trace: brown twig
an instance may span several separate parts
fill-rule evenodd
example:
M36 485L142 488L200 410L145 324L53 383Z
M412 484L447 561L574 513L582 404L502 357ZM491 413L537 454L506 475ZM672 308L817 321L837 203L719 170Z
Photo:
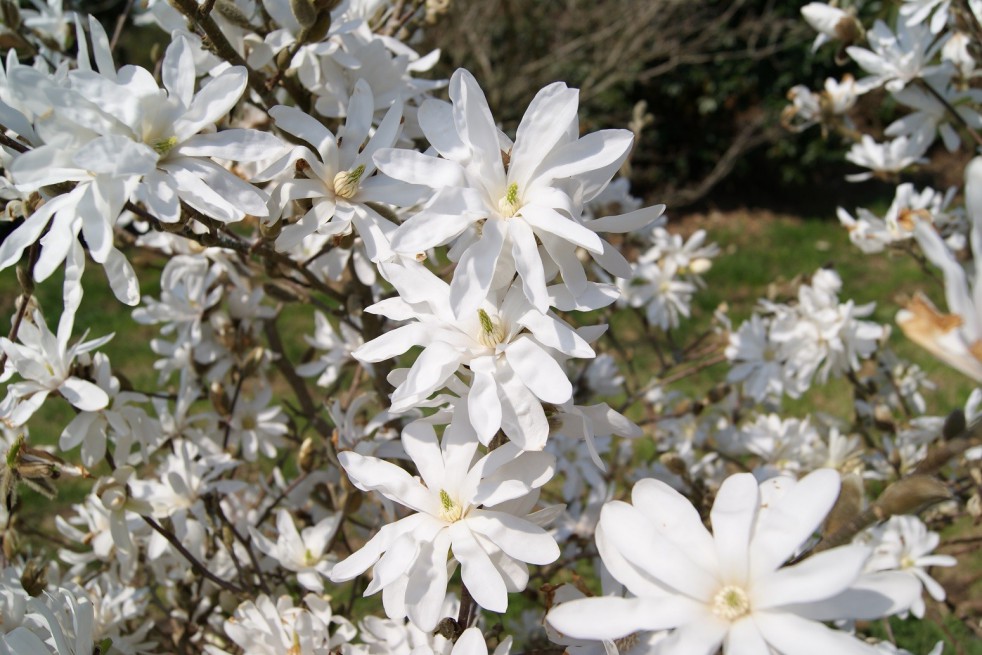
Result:
M153 529L167 540L191 565L199 574L211 581L223 589L236 594L242 594L246 591L240 587L219 577L213 573L196 558L180 541L174 534L164 528L152 518L141 514L141 518Z

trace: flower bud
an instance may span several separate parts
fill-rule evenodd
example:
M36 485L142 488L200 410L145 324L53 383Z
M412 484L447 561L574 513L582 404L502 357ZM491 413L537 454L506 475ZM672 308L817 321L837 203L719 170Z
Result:
M217 0L214 7L220 15L235 25L248 30L256 29L251 24L248 17L236 4L233 0Z
M682 476L686 475L687 471L687 466L684 460L677 453L671 452L666 452L659 457L659 461L664 465L669 472L675 475Z
M829 513L822 533L828 535L834 534L850 523L862 510L864 491L862 478L854 473L842 474L840 492L835 504Z
M359 188L360 180L365 170L365 165L361 164L351 171L343 171L338 173L333 180L334 189L337 196L344 199L350 199L354 197Z
M884 520L896 515L914 514L926 507L951 498L951 492L942 482L933 477L925 475L913 475L898 481L887 487L872 507L877 519Z
M298 455L298 467L302 472L307 473L313 470L316 455L314 441L312 437L306 437L302 443Z
M317 12L311 0L290 0L289 4L292 13L302 28L308 28L314 24L317 19Z

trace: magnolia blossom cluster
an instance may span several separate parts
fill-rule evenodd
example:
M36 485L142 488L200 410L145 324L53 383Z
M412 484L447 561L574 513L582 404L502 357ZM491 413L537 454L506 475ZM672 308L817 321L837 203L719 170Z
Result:
M843 282L834 270L820 269L813 276L810 283L799 286L796 304L785 304L762 299L757 312L730 335L726 356L734 365L728 376L728 381L741 383L746 393L758 401L783 395L798 397L811 386L813 380L824 383L832 376L838 377L860 369L860 360L871 356L890 333L888 328L862 319L872 315L874 304L857 305L852 301L840 302L838 295Z
M558 81L536 92L513 133L502 130L476 77L462 68L447 80L425 79L440 53L420 55L406 43L447 8L436 1L149 2L135 21L170 35L155 66L118 65L116 40L97 19L39 3L30 11L4 5L4 38L14 43L0 69L0 197L4 202L0 265L19 285L9 336L1 338L0 655L152 655L158 653L289 655L508 655L514 639L490 626L506 624L524 647L544 638L571 651L798 653L801 638L828 652L877 652L852 632L851 621L923 614L946 594L928 568L954 565L913 500L844 536L831 530L840 498L859 514L865 477L899 486L941 440L945 419L927 414L924 374L883 349L888 329L868 320L873 306L840 300L842 281L833 270L818 270L790 302L762 301L752 318L733 331L723 310L688 344L693 303L720 252L703 230L684 237L668 229L663 205L645 205L622 176L635 136L627 129L584 130L577 91ZM964 215L934 192L909 189L881 225L864 228L884 248L911 232L948 279L949 306L966 315L973 307L965 273L950 250L978 241L974 194ZM825 417L782 417L775 402L835 377L856 380L856 431L884 430L881 448ZM899 94L918 72L888 62L892 49L922 42L906 35L896 46L870 32L872 51L849 53L878 72L852 91L862 95L878 83ZM131 333L109 334L115 306L93 321L91 258L117 301L133 307ZM42 526L25 525L33 491L54 497L68 478L84 492ZM924 145L932 104L914 93L897 98L925 115L890 127L899 143ZM636 335L626 342L620 309L638 309L660 363L635 362ZM820 122L848 111L851 102L815 100L798 91L796 121ZM954 358L974 346L973 323L930 311L959 335L941 349ZM723 360L729 372L696 393L671 384ZM521 627L511 620L541 589L547 603ZM602 595L587 597L588 584L567 585L574 569L600 581ZM849 31L818 10L824 35L841 39ZM925 70L955 84L967 75L940 64ZM885 170L924 155L902 147ZM933 38L922 54L927 63L943 45ZM953 148L958 142L941 123L932 127ZM958 87L950 101L968 104L971 90Z
M799 102L797 90L785 116L791 121L804 126L820 122L824 128L835 130L852 144L845 158L868 171L849 176L854 182L876 177L893 182L925 161L936 141L953 154L981 146L978 130L982 125L982 92L971 84L978 73L970 44L980 36L972 30L982 15L982 6L972 1L954 11L948 2L905 1L891 25L879 19L866 31L851 10L814 1L802 9L803 16L819 34L815 48L829 41L837 42L856 67L838 83L830 78L825 87L840 89L848 82L852 95L847 101ZM925 295L917 292L896 319L906 334L945 362L980 381L979 356L972 349L979 336L975 327L979 315L971 299L971 292L962 261L971 260L979 248L981 163L975 159L965 168L964 208L952 204L958 189L941 192L929 187L919 189L909 182L898 183L893 202L882 217L876 212L859 207L855 217L842 207L837 212L852 241L867 254L905 248L913 240L926 258L943 271L949 314L941 313ZM885 128L880 136L857 131L849 117L861 96L881 88L895 100L900 116ZM966 134L975 144L962 142Z

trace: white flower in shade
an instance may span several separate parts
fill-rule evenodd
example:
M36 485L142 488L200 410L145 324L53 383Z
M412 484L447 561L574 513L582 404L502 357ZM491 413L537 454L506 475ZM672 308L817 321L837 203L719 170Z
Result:
M439 444L433 426L423 419L406 426L402 434L403 446L418 468L421 478L414 478L398 465L345 450L338 457L353 484L363 491L376 491L390 500L415 510L411 515L382 527L363 547L333 567L331 577L336 583L352 579L373 566L373 577L364 595L382 591L386 613L391 619L406 616L421 630L432 631L441 617L450 572L447 559L450 552L461 567L462 581L478 605L491 611L504 612L508 604L508 592L523 591L528 581L528 564L551 564L560 554L554 538L536 523L549 511L530 514L540 487L553 476L553 456L542 452L521 452L514 444L504 444L475 462L478 444L468 431L449 426Z
M950 0L905 0L900 8L900 15L906 18L907 25L917 25L925 23L930 15L930 28L933 35L941 32L947 24L949 16Z
M407 266L384 266L380 269L401 294L370 306L365 310L396 320L413 320L365 344L352 354L361 361L378 362L401 354L415 346L424 347L405 379L392 394L391 410L399 413L414 407L442 388L465 366L470 372L467 406L471 424L482 442L487 444L500 428L513 441L526 451L543 448L550 428L541 403L563 404L572 398L572 386L557 357L594 357L594 351L584 339L565 323L533 307L526 298L518 281L514 283L498 304L496 299L483 300L470 314L456 319L452 309L452 288L419 264L409 261Z
M727 376L727 381L742 383L746 393L757 401L787 393L794 398L801 393L800 385L788 371L780 351L780 344L774 342L771 337L772 321L755 313L734 332L729 333L729 343L725 350L725 355L733 364Z
M389 236L396 226L376 212L368 203L413 204L420 198L418 192L377 173L372 157L378 149L392 147L401 132L402 103L392 105L377 129L371 133L374 109L371 89L360 79L348 103L349 111L345 124L336 137L316 119L296 108L280 105L269 110L279 128L310 145L295 148L258 177L266 180L299 173L296 178L285 181L276 188L269 202L271 219L278 219L293 200L309 200L310 208L298 221L285 225L275 244L279 250L290 250L314 233L338 237L355 231L362 237L372 261L386 260L393 256L388 244Z
M306 527L299 533L288 510L282 508L277 511L277 539L275 543L250 525L249 531L257 548L279 562L283 568L297 573L297 581L305 588L319 594L324 592L323 578L329 578L334 556L324 552L338 528L340 521L338 515L329 516L315 525Z
M916 516L904 515L891 517L888 521L872 530L870 544L873 548L873 554L866 566L867 571L884 571L895 570L904 572L916 578L924 587L930 596L938 601L942 601L947 597L944 589L926 570L934 566L949 567L957 565L957 561L953 556L932 554L940 542L940 535L927 529L926 525ZM921 597L911 606L911 611L917 618L924 618L925 604Z
M356 630L347 619L334 615L327 600L309 593L304 599L305 606L294 606L293 600L284 594L275 601L263 593L255 601L242 602L224 625L225 632L232 641L241 648L244 655L328 655L339 650L354 637Z
M865 253L879 253L891 244L912 238L914 227L920 221L933 223L937 229L962 236L957 228L957 216L948 208L955 195L954 187L943 193L927 187L919 191L910 182L898 185L893 201L882 219L865 208L858 208L855 218L840 206L837 211L838 218L849 233L850 240Z
M564 244L579 246L598 256L606 251L595 231L579 223L583 204L598 195L628 154L633 135L627 130L604 130L578 138L578 92L559 82L545 87L535 96L519 126L513 145L496 127L484 95L471 73L458 69L450 83L451 105L431 99L423 104L419 113L419 123L438 156L403 150L380 150L374 158L380 170L398 180L435 189L432 199L393 233L392 248L410 256L452 242L450 257L458 262L451 286L450 302L456 317L471 317L494 286L508 285L516 271L529 301L542 312L551 303L546 288L547 279L538 247L540 241L551 258L555 252L560 268L567 259ZM660 208L651 208L650 222L661 212Z
M891 123L883 133L890 137L906 136L915 140L918 136L932 143L936 133L940 134L942 141L950 153L959 149L961 142L958 130L952 121L969 126L976 130L982 128L982 117L976 109L982 101L982 91L975 89L960 89L951 84L951 76L948 71L924 81L944 100L939 99L933 93L917 86L908 86L894 94L894 99L914 110ZM951 110L958 115L952 116Z
M613 641L651 630L672 630L656 651L664 655L712 655L721 645L725 653L826 653L870 655L874 648L846 633L825 627L821 622L845 619L869 619L892 614L907 607L916 593L917 582L895 573L862 574L871 549L855 545L833 548L789 566L784 566L811 538L839 495L839 474L830 470L820 470L798 481L777 477L759 485L751 474L732 475L721 485L711 513L713 533L709 533L691 503L663 482L647 479L636 483L632 494L633 506L616 500L604 506L597 532L597 546L607 571L627 588L633 598L600 597L569 601L551 610L546 620L567 637Z
M234 407L232 416L229 421L229 443L224 445L231 447L240 442L242 455L248 461L255 461L259 454L271 458L276 457L277 449L285 445L284 435L288 433L287 416L278 405L269 406L273 390L269 384L264 384L254 398L250 399L239 398Z
M846 156L847 160L859 166L870 169L870 172L847 175L845 179L855 182L868 180L874 177L895 174L914 164L924 163L923 156L933 141L933 135L927 135L922 131L909 136L900 136L888 142L878 143L871 136L864 134L860 142L853 144Z
M304 335L305 341L313 348L324 352L315 360L296 366L297 374L306 377L319 376L316 382L318 386L329 387L337 381L344 365L353 360L352 352L364 343L361 332L347 320L341 320L337 331L322 312L315 311L315 330L313 336Z
M921 25L910 25L904 21L898 21L896 34L882 21L878 20L867 36L870 49L853 46L846 49L849 56L870 75L860 80L859 85L863 92L885 85L886 89L891 92L899 91L912 81L929 75L941 69L938 65L928 66L947 38L936 39L928 27Z
M972 41L971 37L964 32L958 31L954 31L945 44L942 49L942 59L952 63L955 67L959 76L963 78L967 78L971 77L976 67L976 62L969 49L969 45Z

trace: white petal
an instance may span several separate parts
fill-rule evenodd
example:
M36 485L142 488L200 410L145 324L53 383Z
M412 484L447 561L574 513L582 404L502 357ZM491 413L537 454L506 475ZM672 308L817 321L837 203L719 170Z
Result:
M791 614L781 614L765 612L756 612L754 619L762 635L771 647L784 655L828 655L832 653L839 655L877 655L880 651L848 634L834 630L814 621L810 621Z
M550 534L535 524L507 513L487 510L476 510L474 514L466 518L468 526L472 531L481 533L501 549L507 555L523 562L540 565L548 564L558 559L560 552L555 540Z
M695 607L688 599L672 597L663 599L631 598L621 598L604 596L574 600L562 603L550 610L545 620L566 637L593 640L613 640L641 631L669 629L688 622L693 618Z
M501 221L490 219L485 222L482 236L477 242L469 246L462 256L454 272L450 290L450 300L455 316L459 318L472 315L487 296L491 284L498 259L504 242L505 232Z
M748 549L759 504L758 484L752 473L733 475L727 478L720 487L711 512L711 519L719 564L719 569L724 583L742 585L747 583Z
M74 406L84 411L94 411L105 408L109 402L109 398L105 391L91 382L73 376L64 380L59 387L59 392Z
M437 513L438 509L429 491L417 480L413 478L403 469L391 463L372 457L366 457L352 451L344 451L338 455L339 460L354 485L364 491L377 491L389 499L420 512Z
M539 346L527 337L520 337L506 347L505 353L508 363L526 386L541 400L560 405L572 397L572 386L561 366Z
M763 609L798 603L806 603L828 599L842 592L856 581L870 555L870 549L860 544L835 548L812 556L793 566L781 568L772 574L756 579L754 583L754 606Z
M227 160L247 162L269 158L287 145L278 138L271 134L250 129L229 129L218 132L194 135L180 145L175 154L186 156L214 157Z
M487 554L467 526L466 521L459 521L451 526L450 531L453 555L461 565L461 578L474 600L483 608L496 612L504 612L508 606L507 591L504 581Z
M823 469L814 472L797 482L790 490L769 506L768 510L760 517L751 546L751 579L776 569L785 561L813 534L832 507L838 496L840 485L839 473L830 469Z

